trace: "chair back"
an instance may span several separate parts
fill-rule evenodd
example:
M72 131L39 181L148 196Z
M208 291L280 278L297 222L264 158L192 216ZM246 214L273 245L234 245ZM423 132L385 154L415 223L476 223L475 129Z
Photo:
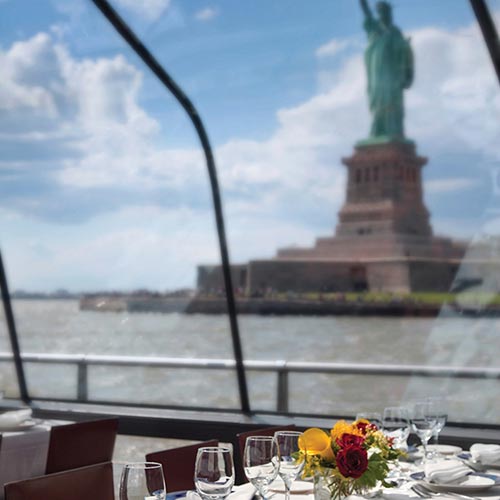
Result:
M195 489L194 480L194 471L195 461L198 449L202 447L213 447L219 444L217 440L212 440L192 445L186 446L150 453L146 455L146 461L151 462L157 462L162 464L166 485L167 492L190 490Z
M114 500L113 471L111 461L85 467L9 483L5 484L5 500L31 500L35 499L44 500Z
M118 427L118 418L112 418L82 422L51 427L46 469L46 474L53 473L99 463L111 461Z
M241 484L247 481L244 471L244 450L247 437L256 436L274 436L274 433L278 431L289 430L296 430L296 425L289 425L287 426L279 426L257 429L237 434L237 440L239 449L239 453L235 457L235 465L237 484Z

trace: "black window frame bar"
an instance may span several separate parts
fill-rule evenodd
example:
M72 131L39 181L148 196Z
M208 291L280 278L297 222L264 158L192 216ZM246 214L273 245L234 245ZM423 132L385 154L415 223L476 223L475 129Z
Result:
M91 0L95 5L125 41L160 81L175 97L189 116L200 140L205 156L210 182L218 236L230 326L236 369L241 407L242 413L251 413L240 339L232 279L230 269L229 258L220 193L215 162L211 146L206 131L199 114L192 102L173 79L165 70L127 24L110 4L107 0Z
M31 401L28 390L25 376L23 363L21 357L19 342L10 298L9 289L1 252L0 250L0 285L2 298L7 326L14 362L18 383L19 390L21 399L28 405Z
M488 7L484 0L469 0L479 25L485 42L487 47L498 79L500 84L500 41L497 30Z

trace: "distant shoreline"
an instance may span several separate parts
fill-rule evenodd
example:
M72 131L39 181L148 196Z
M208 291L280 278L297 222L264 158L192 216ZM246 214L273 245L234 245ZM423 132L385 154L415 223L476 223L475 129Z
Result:
M415 302L402 300L378 301L349 301L311 300L296 298L281 299L265 298L236 298L237 313L244 314L286 316L356 316L415 317L458 316L462 315L467 317L486 316L496 317L500 316L500 308L497 304L485 308L476 306L464 307L448 303L436 304ZM131 297L87 296L80 299L80 310L103 312L163 313L206 314L215 315L228 313L225 298L193 297Z

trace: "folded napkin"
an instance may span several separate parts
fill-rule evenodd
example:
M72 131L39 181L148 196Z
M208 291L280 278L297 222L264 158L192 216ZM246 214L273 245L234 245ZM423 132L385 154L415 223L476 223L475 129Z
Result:
M473 460L485 464L493 464L500 463L500 445L492 444L486 444L476 443L478 444L473 444L470 448L471 455Z
M425 465L424 470L427 481L436 483L445 484L456 482L471 472L471 470L462 462L458 460L442 460L435 462L429 462Z
M8 411L0 414L0 429L5 428L14 428L19 426L32 417L32 411L29 407L28 409L17 410L13 411Z

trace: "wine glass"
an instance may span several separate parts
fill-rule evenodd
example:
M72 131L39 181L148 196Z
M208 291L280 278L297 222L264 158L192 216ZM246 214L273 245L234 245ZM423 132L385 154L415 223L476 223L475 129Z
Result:
M447 407L446 400L441 397L434 396L427 398L431 405L431 410L435 416L436 423L434 427L432 435L434 439L435 450L435 454L439 456L438 449L438 445L439 435L445 425L447 421Z
M252 484L263 499L266 500L268 493L268 486L276 479L280 467L280 463L277 440L271 436L251 436L246 439L244 454L244 469L246 477Z
M375 425L378 429L382 429L382 415L378 412L358 412L356 415L356 420L365 419L363 420L368 420L371 424Z
M138 462L136 463L129 463L124 466L121 476L119 494L120 500L143 500L146 498L154 500L164 500L166 497L166 490L162 467L161 463L151 462Z
M305 461L299 454L300 450L299 444L299 440L302 435L302 432L292 431L277 431L274 436L278 445L279 459L279 474L283 481L285 486L285 500L290 500L290 492L292 483L302 471L304 467Z
M410 423L407 407L388 407L384 409L382 421L382 430L386 436L393 439L393 446L395 449L406 450L407 446L406 442L410 433ZM397 481L402 480L402 474L398 458L395 463L395 467L391 474L391 478Z
M423 449L423 464L425 465L427 458L427 445L429 440L433 433L437 423L437 419L433 404L429 401L419 401L414 404L411 419L412 428L421 440Z
M234 485L235 477L234 467L232 453L229 448L221 447L203 447L198 450L195 463L194 483L199 496L204 500L214 500L225 499L230 493Z
M406 442L410 433L410 423L407 407L388 407L384 409L382 424L383 433L394 440L394 448L404 450L407 448Z

